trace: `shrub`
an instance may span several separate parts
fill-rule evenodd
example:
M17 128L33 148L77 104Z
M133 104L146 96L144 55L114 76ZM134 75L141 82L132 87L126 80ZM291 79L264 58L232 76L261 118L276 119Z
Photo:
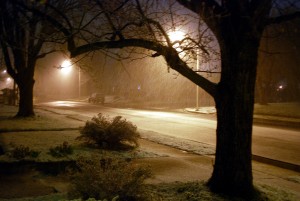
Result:
M104 156L99 159L94 156L89 159L79 158L77 162L78 170L71 175L71 188L69 192L69 198L76 198L80 197L83 199L94 198L98 200L106 199L111 200L117 197L121 200L142 200L143 190L143 184L144 180L151 177L151 173L149 168L140 166L136 166L132 161L127 161L123 159Z
M130 122L120 116L117 116L112 119L111 120L108 116L104 116L100 113L89 121L87 121L85 126L80 131L81 135L77 139L83 140L89 144L94 144L99 147L103 148L114 149L130 148L134 148L138 146L138 139L140 136L137 131L137 127Z
M17 159L24 159L26 157L37 158L39 156L40 152L33 150L32 150L28 147L26 147L22 145L15 147L10 153L10 157Z
M69 155L73 153L73 149L71 145L68 144L68 142L64 141L62 145L59 145L55 147L50 148L49 151L50 155L54 157L63 157Z

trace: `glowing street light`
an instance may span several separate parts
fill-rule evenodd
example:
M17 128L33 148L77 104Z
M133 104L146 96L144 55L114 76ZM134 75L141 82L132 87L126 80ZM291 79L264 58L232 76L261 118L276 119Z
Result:
M169 39L172 41L170 42L174 42L178 41L179 42L184 39L185 35L184 32L177 30L168 33ZM199 109L199 87L200 86L196 85L196 111L200 110ZM196 62L196 72L199 72L199 52L197 49ZM178 43L176 43L173 47L178 51L180 51L181 50Z
M59 69L60 69L63 75L67 75L70 74L71 70L72 72L72 67L73 65L70 60L64 60L60 66L59 67L55 67ZM80 99L81 96L81 74L80 67L78 67L78 95Z
M183 39L185 35L182 31L173 31L168 33L169 38L172 42L179 41Z
M5 81L6 85L8 85L12 82L12 78L8 76L10 75L7 74L7 70L5 70L1 71L2 76L1 74L1 79Z
M64 60L60 67L61 72L63 75L67 75L70 74L71 70L72 72L72 67L71 69L72 65L71 62L68 60Z
M168 36L171 42L175 44L171 45L179 52L183 51L182 50L180 47L180 41L182 41L183 40L185 36L184 32L177 30L169 32L168 31Z

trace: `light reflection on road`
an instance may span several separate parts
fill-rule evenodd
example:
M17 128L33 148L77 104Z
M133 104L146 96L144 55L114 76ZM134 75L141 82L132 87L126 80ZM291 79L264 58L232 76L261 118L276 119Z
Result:
M214 129L216 126L216 121L214 120L205 119L197 117L189 116L187 116L181 113L164 112L154 111L145 111L141 110L139 111L135 111L136 115L141 116L146 116L147 118L162 119L165 121L176 123L185 124L195 125L199 126L200 125L204 127L209 127Z
M147 117L151 117L164 118L169 117L167 118L171 117L174 118L178 118L178 115L171 113L161 112L153 111L155 112L151 111L138 111L137 113L141 114L142 115L146 115Z
M62 101L56 101L40 104L47 107L52 107L56 110L57 109L63 112L70 112L74 115L79 115L87 117L92 117L100 113L111 116L115 116L120 115L132 122L140 129L152 131L171 136L205 143L215 145L216 137L216 120L204 118L198 115L194 115L182 113L131 109L124 109L105 107L98 105L94 105L84 102ZM253 126L253 145L252 143L253 154L277 160L287 161L287 162L299 164L300 158L300 148L299 144L300 140L300 135L299 131L285 129L266 127L268 126Z
M54 101L52 102L48 102L47 105L51 107L78 107L79 105L79 103L78 102L70 101Z

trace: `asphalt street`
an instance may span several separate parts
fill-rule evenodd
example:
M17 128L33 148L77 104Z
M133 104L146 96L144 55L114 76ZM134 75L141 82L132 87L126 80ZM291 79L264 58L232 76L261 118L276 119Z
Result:
M124 109L108 107L100 105L90 104L85 102L65 101L56 101L52 102L39 103L37 107L49 108L73 116L79 115L90 118L100 113L111 116L115 116L120 115L132 122L140 129L156 132L165 135L199 142L215 146L216 136L216 123L215 116L210 114L206 115L195 114L184 112L184 110L172 111L164 111L150 110L134 109L130 108ZM276 165L286 165L293 169L300 167L300 130L296 129L283 128L259 125L253 125L253 139L252 152L255 159L270 161L278 164Z

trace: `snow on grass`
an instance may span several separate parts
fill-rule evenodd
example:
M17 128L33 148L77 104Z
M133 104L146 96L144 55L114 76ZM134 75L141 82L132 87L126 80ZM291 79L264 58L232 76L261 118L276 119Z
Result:
M238 198L228 197L216 194L211 192L204 182L189 182L185 183L181 182L174 182L172 183L164 183L153 185L146 185L146 189L145 194L149 196L149 200L156 201L176 201L180 200L183 201L224 201L244 201ZM256 201L256 200L267 201L297 201L297 198L291 193L265 185L260 185L256 187L260 192L251 200ZM57 193L45 196L33 197L14 199L0 199L6 201L10 200L11 201L83 201L80 199L68 200L66 194ZM94 200L93 198L89 200Z
M56 130L73 129L77 129L80 127L84 126L84 122L82 122L68 118L64 115L55 114L47 111L36 109L36 116L27 118L14 118L14 116L17 112L17 107L13 106L6 106L0 105L1 112L0 117L0 132L15 131L28 131L51 130Z
M68 118L64 115L56 114L42 110L36 110L37 116L33 118L17 119L11 118L17 113L17 108L12 106L6 106L0 105L0 133L0 139L1 143L5 141L6 146L19 145L23 145L41 151L41 155L36 159L41 161L54 160L72 160L79 154L94 154L89 148L81 146L75 139L79 134L79 127L83 126L85 122ZM232 198L225 198L210 192L203 182L189 183L176 182L176 183L161 184L156 186L150 186L151 196L157 197L157 200L201 200L205 201L212 200L216 200L225 201L232 200ZM204 155L213 155L216 149L211 145L193 141L159 134L151 131L139 130L141 134L142 138L162 144L174 147L179 149ZM265 185L261 185L257 188L270 200L287 200L294 201L298 200L291 193ZM74 146L74 155L59 159L54 158L48 154L49 148L62 144L66 140L70 145ZM271 104L271 107L265 106L255 107L260 113L285 114L289 112L296 111L295 104L291 105L287 104L285 109L281 109L282 105ZM25 200L29 201L52 200L61 200L67 198L62 194L54 194L52 195L30 198L13 199L16 201ZM144 152L140 149L137 149L136 152L128 152L122 157L157 157L157 154ZM299 178L292 177L288 179L299 181ZM7 151L13 147L6 147ZM99 149L94 151L100 153ZM283 112L278 112L280 110Z
M24 146L22 147L27 147L31 150L41 152L37 158L24 158L24 160L32 160L37 162L58 161L68 161L75 160L80 156L89 156L93 154L101 154L101 150L97 149L88 148L82 144L82 142L76 139L80 134L79 129L84 126L86 117L80 117L76 118L72 116L72 118L68 118L68 115L56 113L39 109L35 110L37 116L29 118L13 118L17 111L17 107L13 106L0 105L1 109L0 120L0 143L2 144L4 151L8 153L17 147ZM55 158L49 154L49 149L58 146L62 145L63 142L66 142L73 147L75 153L59 158ZM122 153L114 152L115 155L120 155L121 157L130 158L160 157L160 155L150 152L146 152L141 149L137 149L133 151L123 152ZM0 161L15 161L16 159L10 157L7 154L0 156Z
M194 141L186 139L178 138L161 134L162 133L158 133L151 131L143 130L139 129L142 138L151 141L161 144L169 146L183 150L189 152L191 152L202 155L214 155L215 153L215 147L212 145Z

